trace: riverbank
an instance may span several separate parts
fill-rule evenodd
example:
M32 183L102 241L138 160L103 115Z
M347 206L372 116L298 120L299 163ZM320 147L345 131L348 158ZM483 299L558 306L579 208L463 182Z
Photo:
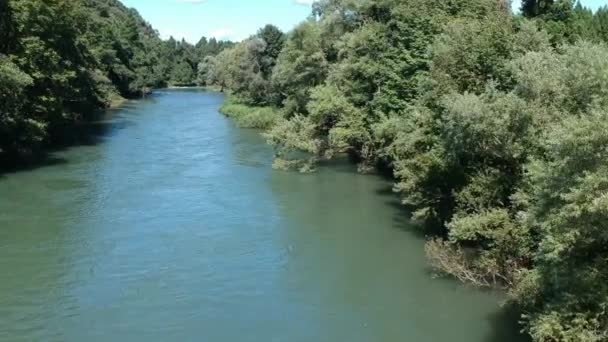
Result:
M207 91L212 92L223 92L223 91L222 87L213 85L209 86L183 86L169 85L168 84L167 89L195 89Z
M117 94L111 95L107 109L114 109L118 108L128 102L129 100Z
M55 131L53 136L47 137L48 141L41 141L38 145L27 150L5 154L0 153L0 174L4 172L13 172L25 169L29 169L54 163L56 160L48 156L55 151L79 144L88 144L96 133L98 127L97 123L106 115L107 111L119 109L131 100L121 96L115 92L108 96L107 103L103 106L95 109L85 115L79 115L87 119L65 123L60 130Z
M522 2L521 14L514 14L505 2L492 0L451 2L427 0L401 2L371 1L362 4L340 1L313 9L314 21L305 21L285 35L265 26L257 34L220 53L208 72L230 87L233 95L243 100L228 113L248 126L271 127L264 135L276 150L276 167L312 171L314 165L347 151L365 172L384 166L395 178L393 188L424 234L435 238L427 242L425 253L437 272L476 286L505 289L510 302L522 309L521 326L535 341L605 341L608 336L608 288L600 285L608 282L608 235L608 205L603 200L608 192L608 47L596 24L607 19L608 7L593 13L580 5L548 1L541 11L537 1ZM270 104L280 108L281 116L275 123L265 120L259 109L242 105L263 106Z
M235 97L228 95L227 99L221 107L219 111L226 116L232 119L242 128L250 128L267 130L274 126L281 118L281 114L278 109L270 107L253 107L240 103Z
M425 262L422 239L405 215L388 181L380 177L358 174L352 165L342 160L329 162L312 175L272 171L273 152L256 130L242 129L218 112L224 98L222 94L188 90L159 91L152 100L137 100L111 113L98 132L95 143L75 146L52 154L59 162L45 167L4 175L0 181L0 275L0 340L147 341L151 340L260 341L314 341L519 342L515 320L495 304L503 298L498 293L473 289L445 279L433 279Z

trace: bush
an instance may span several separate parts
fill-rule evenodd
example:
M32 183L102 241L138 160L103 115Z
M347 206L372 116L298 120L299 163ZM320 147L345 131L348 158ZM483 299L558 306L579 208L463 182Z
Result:
M269 115L256 109L229 103L223 111L244 126L272 126L265 136L276 149L275 167L310 171L316 161L344 151L358 158L362 171L381 164L393 172L398 191L416 219L440 237L427 243L426 251L432 266L460 280L482 286L504 286L526 313L522 321L534 341L608 341L608 195L608 46L584 41L562 46L556 44L572 34L564 31L572 17L570 1L543 1L551 11L550 25L513 15L508 1L484 0L443 1L421 0L328 0L316 4L313 17L290 33L270 78L273 103L280 104L285 117L266 125ZM257 77L244 77L228 88L251 102L251 89L265 89ZM559 36L549 34L538 27L549 28Z
M235 120L235 121L240 127L247 128L253 128L267 130L273 127L281 116L280 112L276 109L271 107L255 107L237 103L230 100L220 108L220 112L229 117Z

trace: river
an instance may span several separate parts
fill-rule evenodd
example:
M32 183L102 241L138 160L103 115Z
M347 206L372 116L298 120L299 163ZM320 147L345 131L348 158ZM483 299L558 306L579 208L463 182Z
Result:
M220 94L191 90L158 91L148 99L130 102L95 125L88 143L53 153L46 166L0 175L0 341L320 341L511 342L519 339L514 319L499 307L500 294L465 287L449 279L434 279L425 262L422 237L412 225L386 179L358 174L349 163L337 162L306 175L271 170L272 150L256 131L240 129L217 112L224 98Z

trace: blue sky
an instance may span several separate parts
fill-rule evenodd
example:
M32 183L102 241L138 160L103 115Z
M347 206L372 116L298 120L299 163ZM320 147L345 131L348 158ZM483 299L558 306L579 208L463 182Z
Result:
M196 43L202 35L209 37L214 36L219 39L241 40L253 34L261 27L268 23L272 23L285 31L289 31L298 23L307 18L311 11L310 0L121 0L126 6L136 8L142 16L158 30L164 39L171 35L177 38L183 38L192 43Z
M164 39L173 36L179 39L183 38L192 43L196 43L201 36L214 37L221 39L241 40L256 32L259 28L268 23L274 24L287 32L310 14L310 5L314 0L121 0L126 6L136 8L144 18L152 24L161 34ZM583 4L594 9L608 2L608 0L582 0ZM520 0L514 0L514 7L517 8Z

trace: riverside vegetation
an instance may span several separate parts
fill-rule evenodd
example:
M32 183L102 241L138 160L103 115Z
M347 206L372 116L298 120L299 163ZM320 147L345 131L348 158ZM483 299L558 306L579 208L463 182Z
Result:
M276 167L313 171L315 163L345 152L358 162L361 171L382 170L394 174L396 191L403 197L403 202L430 237L426 249L431 265L443 273L479 286L503 287L509 294L510 302L522 309L522 328L536 341L604 341L608 339L608 81L608 5L594 12L568 0L523 0L521 14L513 15L509 1L487 0L325 0L315 3L311 17L286 35L269 26L210 61L207 82L229 88L232 96L222 111L243 126L265 129L268 142L276 147Z
M276 147L276 167L313 171L317 162L347 152L359 165L360 171L383 170L395 176L395 189L430 237L426 250L431 264L444 273L479 286L499 286L508 290L510 301L523 310L522 327L536 341L600 341L608 339L608 109L608 6L593 12L568 0L524 0L521 15L513 15L508 0L323 0L315 3L311 17L286 35L270 24L239 44L203 39L195 46L172 39L165 41L134 11L113 0L0 0L0 157L5 165L59 142L97 109L107 107L115 99L139 97L156 87L199 84L229 90L232 95L222 111L243 126L265 129L268 142Z
M0 0L0 166L8 166L36 155L46 147L61 142L80 129L78 124L91 119L96 109L104 108L125 98L135 98L143 96L152 89L169 85L197 85L197 73L206 58L218 53L233 43L204 38L194 46L184 41L168 40L163 42L156 31L133 9L128 9L117 0Z

